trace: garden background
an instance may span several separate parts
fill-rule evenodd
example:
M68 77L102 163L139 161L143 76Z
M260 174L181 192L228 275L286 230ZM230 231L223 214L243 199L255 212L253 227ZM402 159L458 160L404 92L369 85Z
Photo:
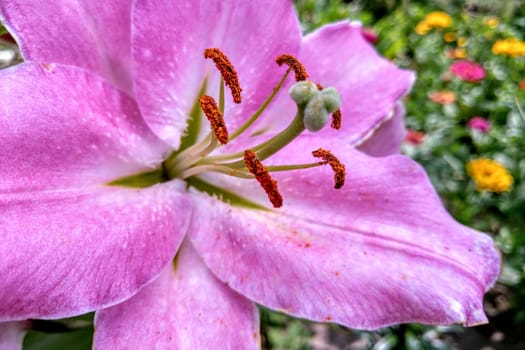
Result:
M487 294L485 309L490 319L490 324L467 329L460 326L432 327L417 325L403 325L374 332L360 332L329 324L317 324L295 319L267 310L260 314L264 349L376 349L525 349L525 263L525 156L525 58L525 26L525 4L518 0L495 1L481 0L464 1L444 0L435 1L393 0L352 1L334 0L295 0L305 34L324 24L343 19L360 20L367 29L364 34L376 47L380 53L400 66L417 72L417 79L411 93L405 98L407 135L401 151L423 164L448 210L460 222L493 235L504 257L502 272L498 284ZM51 322L35 322L24 343L24 349L89 349L91 345L92 314L71 320ZM15 63L19 59L9 38L3 35L0 44L0 68Z

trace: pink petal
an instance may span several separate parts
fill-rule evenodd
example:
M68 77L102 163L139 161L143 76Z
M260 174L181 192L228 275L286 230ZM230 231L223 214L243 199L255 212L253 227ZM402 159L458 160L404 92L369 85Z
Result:
M360 25L356 23L340 22L335 24L325 26L305 38L300 57L309 72L311 81L320 83L324 86L333 86L337 88L342 98L342 111L343 117L342 130L338 131L328 128L323 130L327 137L340 137L343 132L349 143L358 143L386 119L397 101L405 95L410 89L414 80L414 75L411 71L402 70L378 55L375 49L363 38Z
M391 118L387 120L384 120L382 124L378 125L376 129L371 132L370 135L363 139L363 142L357 146L357 149L371 156L380 157L399 153L401 144L405 138L406 132L404 123L405 109L401 103L398 103L391 112Z
M316 321L332 321L354 328L373 329L397 323L416 322L435 324L463 323L469 325L486 322L482 302L483 293L495 282L499 271L500 257L490 237L458 224L446 213L423 171L416 163L402 156L371 158L352 149L345 141L331 140L322 144L322 139L311 137L295 142L275 159L276 163L304 162L310 157L305 150L319 146L332 149L347 166L347 184L340 190L333 189L332 174L329 167L274 174L284 199L284 207L278 210L250 210L231 206L205 195L194 194L195 206L189 233L194 246L210 269L224 282L247 297L265 306ZM238 192L245 196L260 189L253 182L237 185Z
M5 194L0 197L0 254L2 258L0 264L0 320L16 320L30 318L58 318L76 315L118 303L130 297L159 273L164 266L173 258L188 226L189 204L183 192L185 187L179 182L171 182L144 189L131 189L112 187L96 187L73 190L61 190L30 193Z
M131 0L117 0L110 3L102 1L81 0L77 1L61 0L50 1L32 0L7 0L0 3L0 19L10 30L15 37L20 46L25 59L45 63L61 63L82 67L93 71L107 79L128 93L132 93L130 47L130 22Z
M157 279L139 292L136 296L125 302L97 313L95 321L96 329L94 343L96 349L129 349L131 345L136 349L259 349L260 337L258 327L258 313L255 305L233 291L212 275L189 244L184 244L178 255L174 266L170 264Z
M22 350L23 341L25 334L27 330L27 322L8 322L4 323L0 323L0 350Z
M300 43L300 28L290 1L249 1L195 0L177 1L164 0L152 2L136 2L133 14L133 50L135 85L140 107L148 124L161 138L176 147L186 127L186 119L198 96L199 91L206 77L208 77L208 93L217 98L219 75L212 62L203 58L205 48L219 47L229 58L237 70L243 93L243 104L233 106L231 96L227 95L226 114L228 126L232 130L256 110L272 90L286 70L276 65L275 58L282 53L297 53Z
M81 186L106 183L121 177L154 169L162 160L167 146L155 137L144 123L134 101L96 76L84 70L69 66L26 63L1 72L0 83L3 92L0 96L0 141L0 193Z

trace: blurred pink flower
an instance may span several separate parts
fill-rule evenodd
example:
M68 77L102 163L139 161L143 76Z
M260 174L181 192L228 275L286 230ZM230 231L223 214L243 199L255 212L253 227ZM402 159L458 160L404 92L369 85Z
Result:
M408 129L405 137L405 141L410 144L414 145L418 145L422 143L423 142L425 137L425 133L418 131L410 129Z
M372 29L368 28L363 28L362 27L361 32L363 36L366 41L373 45L378 41L378 36L376 32Z
M468 60L461 60L453 62L449 69L452 73L462 80L470 82L478 82L485 78L486 72L484 68L480 65L472 61Z
M473 117L469 120L467 125L469 129L472 129L477 130L483 133L487 133L490 129L491 125L490 121L485 118L477 116Z

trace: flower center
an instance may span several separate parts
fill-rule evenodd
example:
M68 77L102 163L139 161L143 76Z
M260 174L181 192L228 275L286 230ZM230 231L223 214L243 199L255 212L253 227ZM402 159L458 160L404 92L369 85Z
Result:
M237 195L220 189L198 177L204 173L215 172L247 180L256 180L265 192L274 207L282 207L283 199L278 189L277 183L271 176L271 172L296 170L316 167L322 165L330 165L334 172L335 188L342 188L345 177L345 166L329 151L321 148L312 152L313 156L322 160L304 164L294 164L274 166L264 166L263 161L277 153L306 130L315 132L321 130L327 123L332 113L332 128L339 129L341 125L340 98L338 93L333 87L326 88L307 80L308 75L302 64L293 55L281 55L276 60L277 64L289 66L287 71L269 96L255 112L237 129L230 133L225 122L224 114L225 106L225 85L230 89L235 104L241 103L241 90L236 70L228 58L217 48L205 49L204 58L213 60L221 75L221 79L218 102L211 96L204 94L206 82L203 84L198 101L190 114L188 130L200 120L201 110L206 117L211 129L210 133L200 140L186 136L181 143L180 149L172 153L163 163L161 168L156 171L137 175L113 181L110 185L136 186L151 180L151 184L178 178L184 180L191 186L230 201L234 200L241 205L250 202ZM295 73L296 82L289 90L290 95L297 105L297 112L287 127L277 134L261 143L253 145L241 152L229 153L220 152L219 148L223 145L230 143L243 134L259 119L281 89L291 70Z

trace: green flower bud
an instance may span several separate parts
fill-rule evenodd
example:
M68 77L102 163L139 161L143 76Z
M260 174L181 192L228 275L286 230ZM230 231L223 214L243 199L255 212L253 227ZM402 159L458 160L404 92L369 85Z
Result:
M306 81L301 81L296 83L289 89L289 93L292 98L297 104L298 106L303 108L315 95L319 93L316 84L310 81L304 80Z
M322 129L327 123L329 119L329 113L325 106L325 100L322 95L323 94L318 93L314 97L310 99L304 110L304 127L310 131L318 131Z
M323 97L325 107L329 113L332 113L336 111L340 107L341 103L341 99L339 94L335 88L331 87L327 87L320 92Z

